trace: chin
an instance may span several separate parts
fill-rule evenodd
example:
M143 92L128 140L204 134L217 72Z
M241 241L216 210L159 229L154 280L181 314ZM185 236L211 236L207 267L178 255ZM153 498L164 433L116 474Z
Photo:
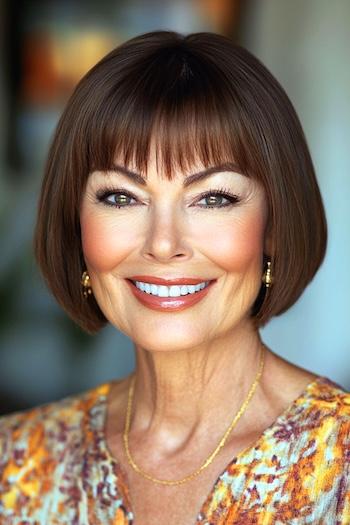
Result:
M171 330L166 333L162 331L158 333L157 331L152 331L152 337L143 337L139 332L138 337L133 338L135 346L151 352L161 352L184 351L190 350L204 343L203 339L198 337L198 333L191 336L189 334L187 337L183 334L179 334L177 330L177 337Z

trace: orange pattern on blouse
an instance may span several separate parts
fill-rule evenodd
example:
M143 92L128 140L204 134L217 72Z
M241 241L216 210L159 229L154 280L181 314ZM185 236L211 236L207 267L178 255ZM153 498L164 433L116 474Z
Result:
M299 525L303 524L350 525L350 393L326 377L318 377L308 385L300 396L266 429L255 443L233 458L218 478L198 514L194 525ZM128 488L121 467L109 451L104 434L107 400L112 383L105 383L80 394L72 396L25 411L0 417L0 525L132 525L133 517Z

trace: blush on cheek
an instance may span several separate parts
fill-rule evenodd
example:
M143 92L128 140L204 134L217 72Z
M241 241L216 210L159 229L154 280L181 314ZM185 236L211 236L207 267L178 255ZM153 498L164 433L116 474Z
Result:
M88 217L82 217L81 222L81 226L82 246L84 257L87 263L95 272L106 272L110 271L114 268L126 257L130 250L131 242L130 233L130 229L123 233L122 229L117 229L108 224L104 218L99 218L92 215Z
M251 220L245 220L240 223L236 223L232 225L227 225L221 228L219 236L214 230L211 236L211 253L215 254L215 260L217 264L228 272L241 273L245 271L253 262L261 259L264 243L264 234L263 225L261 221L251 218Z

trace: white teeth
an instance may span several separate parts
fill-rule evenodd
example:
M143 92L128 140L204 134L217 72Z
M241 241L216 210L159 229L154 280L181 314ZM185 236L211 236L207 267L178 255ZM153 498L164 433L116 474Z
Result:
M177 297L181 295L181 290L180 286L172 285L174 286L169 287L168 294L168 296L173 297ZM166 286L165 288L167 288Z
M159 285L158 288L158 290L156 294L157 295L160 297L168 297L169 295L169 293L173 287L169 287L161 285Z
M136 287L145 293L155 295L161 297L178 297L183 295L192 294L202 289L208 285L210 281L200 283L196 285L174 285L170 286L158 285L136 281L135 283Z

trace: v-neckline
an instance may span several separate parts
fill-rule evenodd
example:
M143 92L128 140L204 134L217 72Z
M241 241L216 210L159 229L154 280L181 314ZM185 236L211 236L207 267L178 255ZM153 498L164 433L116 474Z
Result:
M232 465L241 463L245 456L250 456L266 439L271 434L295 413L296 408L300 405L303 400L307 399L315 386L325 381L330 381L327 377L319 375L307 384L302 391L264 431L260 435L256 440L233 457L222 471L217 477L210 491L197 512L194 525L201 525L205 523L206 515L206 511L213 499L217 488L221 480L228 474ZM102 449L104 457L113 467L113 471L117 472L116 479L116 485L123 500L123 505L130 525L133 523L133 513L129 496L129 491L126 474L122 466L111 451L107 442L106 433L108 398L113 382L114 381L100 385L96 388L102 392L98 397L94 406L99 405L99 423L97 427L93 424L94 430L99 432L98 446ZM121 481L122 486L117 482ZM94 416L90 415L90 419Z

